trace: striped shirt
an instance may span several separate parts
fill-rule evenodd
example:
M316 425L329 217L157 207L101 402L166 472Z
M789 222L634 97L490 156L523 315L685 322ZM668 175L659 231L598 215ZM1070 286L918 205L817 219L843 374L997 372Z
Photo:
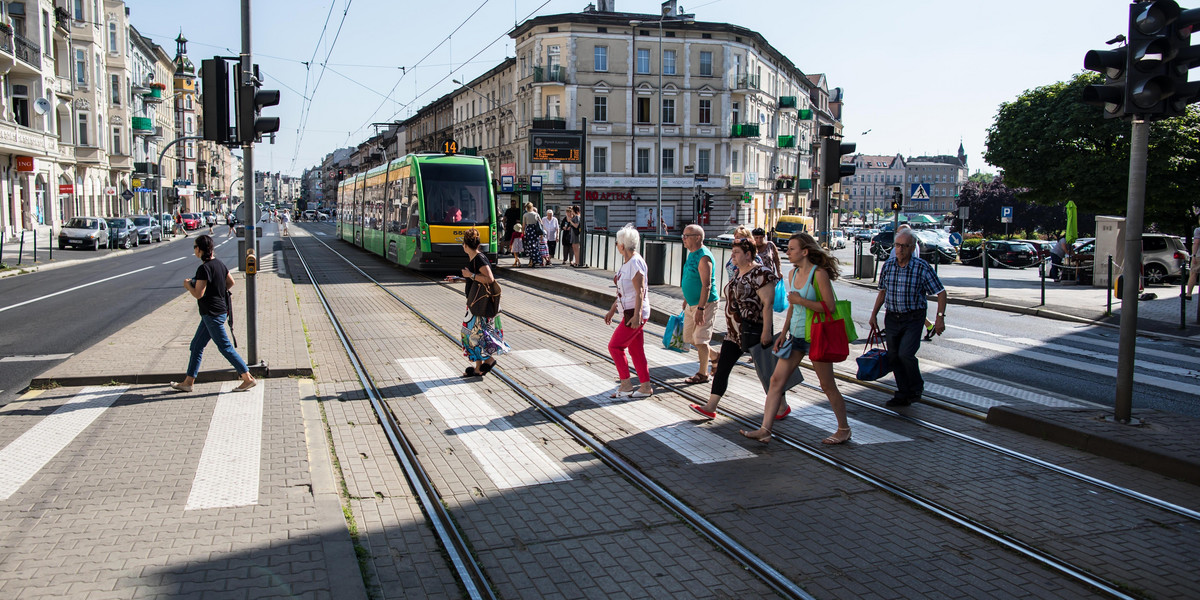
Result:
M901 268L894 256L886 261L882 267L878 288L885 291L885 307L889 313L899 313L927 310L926 296L940 294L945 290L937 275L927 262L915 256L911 257L907 265Z

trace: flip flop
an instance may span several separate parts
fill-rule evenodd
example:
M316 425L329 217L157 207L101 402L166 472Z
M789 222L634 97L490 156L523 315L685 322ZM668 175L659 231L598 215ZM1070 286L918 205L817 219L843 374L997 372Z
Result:
M644 399L653 396L653 392L643 392L635 390L630 393L629 396L634 399Z

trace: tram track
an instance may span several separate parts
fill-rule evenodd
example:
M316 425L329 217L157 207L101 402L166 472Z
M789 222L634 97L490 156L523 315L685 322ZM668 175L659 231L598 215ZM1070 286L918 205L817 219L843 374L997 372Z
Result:
M471 599L493 599L497 597L477 560L473 557L464 535L446 509L436 486L422 465L411 442L405 434L396 416L388 406L325 295L303 255L292 238L291 245L336 332L340 343L352 362L355 372L404 471L454 569ZM627 459L498 368L491 372L511 390L564 430L580 445L589 449L604 463L669 510L719 549L733 557L747 569L784 598L815 600L799 586L636 467ZM460 340L422 311L387 288L323 241L312 238L349 265L363 277L403 305L417 317L456 346Z

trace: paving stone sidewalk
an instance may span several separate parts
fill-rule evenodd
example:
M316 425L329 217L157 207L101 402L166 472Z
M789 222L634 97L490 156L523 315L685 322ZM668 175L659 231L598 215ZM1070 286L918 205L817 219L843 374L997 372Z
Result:
M1149 425L1139 428L1130 428L1101 421L1096 410L1059 410L1048 407L1015 409L998 407L991 411L989 422L1107 457L1126 461L1159 473L1191 482L1200 482L1200 425L1200 419L1158 411L1136 411L1135 417L1144 418ZM597 269L558 267L532 269L499 267L500 277L528 284L541 289L583 300L599 307L609 307L616 297L610 273ZM650 287L651 321L663 325L674 312L657 307L673 308L681 302L682 292L677 286L663 285ZM713 340L720 340L724 333L723 319L717 319ZM1005 306L984 305L991 309L1008 310Z

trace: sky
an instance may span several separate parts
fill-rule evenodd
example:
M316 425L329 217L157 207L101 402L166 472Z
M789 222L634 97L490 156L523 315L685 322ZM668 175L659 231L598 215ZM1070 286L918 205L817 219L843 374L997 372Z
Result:
M700 21L730 23L755 30L806 74L825 73L830 86L844 89L844 141L857 143L857 152L887 155L956 154L960 141L966 149L970 170L997 171L982 160L987 131L1000 104L1014 99L1025 90L1065 80L1082 71L1084 53L1127 30L1128 0L889 1L737 0L680 0L681 8ZM337 148L359 144L374 132L371 124L406 118L423 106L458 87L452 80L469 81L515 53L507 31L530 16L582 12L588 0L444 0L431 4L402 0L252 0L252 54L266 77L265 87L282 90L281 105L263 111L282 119L275 144L255 145L255 170L298 175ZM189 41L187 52L199 71L200 60L216 55L235 56L241 49L240 0L126 0L132 25L174 55L174 39L181 30ZM654 0L616 0L616 11L658 14L661 2Z

